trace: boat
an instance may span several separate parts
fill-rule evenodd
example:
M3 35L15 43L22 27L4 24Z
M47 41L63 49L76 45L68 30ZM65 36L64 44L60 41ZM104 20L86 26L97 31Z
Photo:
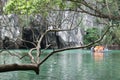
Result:
M108 50L106 47L102 46L94 46L96 47L91 47L91 52L101 52L99 53L104 52L108 51Z

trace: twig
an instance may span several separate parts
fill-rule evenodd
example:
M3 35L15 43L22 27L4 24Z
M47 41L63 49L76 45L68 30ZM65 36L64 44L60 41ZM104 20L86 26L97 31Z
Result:
M28 53L28 54L30 58L32 63L36 63L34 58L32 54L32 51L35 50L36 50L36 48L32 48Z

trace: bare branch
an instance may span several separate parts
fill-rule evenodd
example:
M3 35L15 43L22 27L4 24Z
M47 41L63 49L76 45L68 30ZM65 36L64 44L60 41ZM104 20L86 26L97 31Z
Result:
M28 54L30 58L32 63L36 63L34 58L32 54L32 51L35 50L36 50L36 48L32 48L28 53Z
M30 43L35 46L37 45L33 42L24 40L24 39L19 38L20 40L25 42Z

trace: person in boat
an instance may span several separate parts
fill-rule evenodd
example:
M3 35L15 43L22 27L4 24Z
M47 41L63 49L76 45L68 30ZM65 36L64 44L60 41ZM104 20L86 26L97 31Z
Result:
M104 46L95 46L94 51L97 52L103 52L104 50Z
M94 51L94 47L92 45L91 50L93 53Z
M91 51L94 52L104 52L104 48L105 50L104 46L94 46L96 47L91 47Z

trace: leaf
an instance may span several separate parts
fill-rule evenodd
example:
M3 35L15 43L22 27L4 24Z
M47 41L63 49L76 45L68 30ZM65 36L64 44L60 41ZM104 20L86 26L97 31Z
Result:
M49 3L50 1L51 0L46 0L46 3Z

